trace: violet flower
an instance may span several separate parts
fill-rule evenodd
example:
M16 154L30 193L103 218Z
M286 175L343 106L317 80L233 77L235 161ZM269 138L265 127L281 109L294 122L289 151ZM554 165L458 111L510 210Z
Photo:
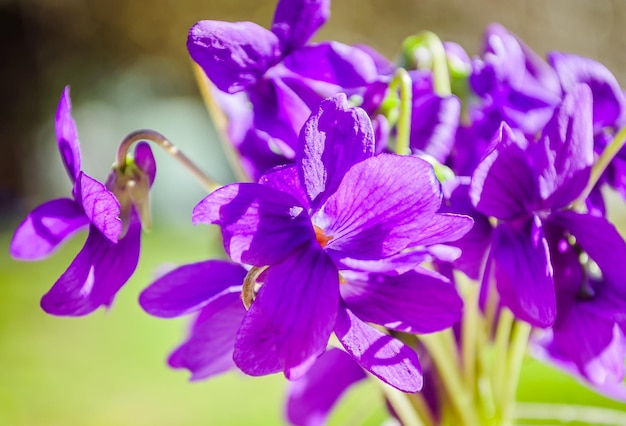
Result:
M428 275L392 277L379 275L355 287L353 298L340 296L340 281L352 279L345 270L395 270L395 257L407 248L431 245L457 239L471 227L472 223L468 217L437 213L440 202L440 189L430 165L419 158L385 154L372 158L374 146L370 121L362 110L348 107L346 97L342 95L324 101L303 127L296 166L286 166L270 173L261 180L262 184L232 184L219 189L200 202L194 210L193 223L211 223L221 225L225 249L233 261L254 266L263 284L242 323L235 344L234 361L243 371L252 375L264 375L283 370L289 379L301 377L325 349L333 329L346 349L362 366L400 389L411 391L419 390L419 371L414 351L364 323L353 311L359 302L377 293L389 300L380 286L411 294L416 291L415 297L402 297L402 304L389 312L420 312L418 282L436 283L442 288L441 306L460 306L453 288L445 289L443 278ZM368 311L364 303L360 314L368 313L367 321L389 324L392 318L378 309ZM430 330L444 328L452 323L446 316L443 327L435 321L421 325ZM405 263L416 266L424 255L407 253ZM391 363L387 372L383 363ZM421 327L410 323L409 329Z
M84 246L71 264L41 300L41 308L49 314L73 316L86 315L101 306L110 306L116 293L134 272L138 260L141 225L136 213L129 214L125 225L120 218L122 210L131 212L130 199L122 206L112 191L116 187L115 170L107 186L82 172L80 147L75 123L72 117L69 87L66 87L59 103L55 124L58 145L62 160L73 185L72 198L62 198L47 202L34 209L18 227L11 242L10 253L14 258L22 260L39 260L51 254L60 244L85 227L89 225L89 234ZM136 149L135 163L138 169L149 173L143 180L149 180L147 187L154 179L155 166L153 156L147 144L141 144Z
M548 247L543 228L546 222L559 217L561 211L566 208L581 194L587 183L593 162L593 133L591 111L591 94L588 86L580 85L569 93L544 129L538 142L529 141L513 131L504 123L494 137L493 147L478 166L472 178L470 196L474 205L479 212L498 219L498 224L493 233L489 262L485 271L492 269L502 304L511 309L516 317L539 327L547 327L553 324L556 316L556 303L552 269ZM488 291L490 274L486 272L483 292Z

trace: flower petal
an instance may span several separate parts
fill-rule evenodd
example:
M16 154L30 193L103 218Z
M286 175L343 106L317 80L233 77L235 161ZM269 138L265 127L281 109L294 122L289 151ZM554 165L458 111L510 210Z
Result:
M179 267L161 277L154 282L140 294L139 302L143 309L150 314L158 317L169 318L184 315L201 309L215 299L229 293L240 293L242 284L247 272L244 268L239 265L224 261L216 260L209 260Z
M287 389L286 414L288 421L292 424L302 426L309 426L325 424L330 412L341 396L351 386L367 377L363 369L345 352L336 348L331 348L324 353L307 373L297 381L290 382Z
M430 93L430 95L415 97L411 115L411 124L410 143L411 149L430 155L440 162L445 163L454 145L456 130L459 124L461 105L460 101L456 96L441 97Z
M10 245L10 253L14 258L22 260L39 260L51 254L60 244L89 223L80 205L70 199L56 199L43 204L34 209L17 228Z
M196 23L190 30L187 42L187 48L192 58L204 71L210 80L221 90L229 93L233 93L243 90L257 82L269 68L279 62L281 58L281 51L278 37L273 33L252 22L228 22L206 20Z
M504 220L511 220L525 215L534 210L538 194L534 174L525 151L525 141L520 140L521 136L516 136L504 121L494 136L492 143L495 147L485 156L476 168L471 179L470 190L470 197L476 209L487 216L491 216Z
M458 237L471 228L471 219L465 218L458 220L434 213L439 209L441 197L440 185L436 178L431 165L420 158L387 154L381 154L353 166L346 174L338 189L323 206L321 211L313 217L314 223L325 231L326 235L333 237L325 248L337 252L334 256L361 259L377 259L394 255L409 246L442 242L449 233L454 234L459 227L463 230Z
M156 174L156 162L150 146L147 142L141 142L136 145L134 152L134 160L136 165L148 176L150 185L152 185L154 181Z
M191 372L191 380L201 380L225 372L235 367L233 360L234 343L237 331L246 312L239 295L235 293L228 293L215 299L203 309L194 326L187 340L170 355L167 363L173 368L185 368Z
M577 198L583 190L588 182L594 160L594 142L591 107L592 103L591 92L586 85L578 85L567 94L561 105L545 128L542 136L538 143L533 146L534 167L538 176L539 193L544 201L544 207L555 209L565 207Z
M120 203L112 193L100 182L90 177L84 173L80 171L75 188L77 201L82 204L85 214L93 225L102 233L104 237L115 243L119 238L122 231L122 222L120 218Z
M276 167L265 174L259 179L259 184L266 185L288 194L298 201L305 209L309 210L309 202L300 179L297 167L292 164L288 165Z
M397 276L391 276L379 274L360 274L347 271L341 274L347 282L340 288L343 299L350 310L363 321L375 323L390 329L411 333L430 333L442 330L451 326L461 318L463 303L452 283L437 273L420 268L419 272L413 271Z
M374 151L373 131L370 119L362 109L350 107L344 93L322 101L317 111L307 120L300 134L299 150L296 155L298 167L300 168L301 178L309 198L311 207L315 210L336 190L347 171L355 164L373 155Z
M567 93L579 83L585 83L590 87L593 97L593 117L594 127L599 130L607 126L612 126L622 115L626 106L624 95L616 78L605 66L591 59L559 52L551 52L548 56L549 61L555 69L563 88Z
M517 318L539 327L548 327L552 325L556 316L556 304L552 270L547 242L544 236L540 220L534 216L534 220L530 220L520 226L501 224L494 230L491 257L495 264L495 277L502 304L510 309Z
M305 45L314 34L328 19L330 15L330 0L279 0L274 16L271 30L280 39L282 50L284 55Z
M73 183L77 180L81 167L81 158L80 145L75 122L72 116L72 110L69 86L66 86L61 97L56 114L55 124L55 128L58 146L59 151L68 174Z
M127 281L135 270L139 256L141 227L135 214L133 220L125 237L116 244L105 238L94 225L90 226L89 234L84 246L75 259L50 290L41 298L41 306L44 311L52 315L67 316L82 316L90 313L100 306L110 306L116 293Z
M412 393L421 390L423 383L423 378L420 365L415 351L400 341L388 335L383 333L361 321L351 312L343 306L339 311L335 328L335 333L346 350L361 366L386 383L404 392Z
M244 320L236 342L234 358L236 363L245 373L253 375L268 374L265 362L259 364L258 359L265 360L266 353L275 353L288 379L294 380L304 375L318 357L324 352L334 325L339 301L339 276L337 270L320 246L315 241L291 255L281 263L270 267L267 271L264 283Z
M256 184L244 183L227 185L215 191L198 203L193 212L193 224L206 223L221 225L225 250L235 262L260 266L277 264L304 243L315 240L315 234L307 213L292 196L269 186Z

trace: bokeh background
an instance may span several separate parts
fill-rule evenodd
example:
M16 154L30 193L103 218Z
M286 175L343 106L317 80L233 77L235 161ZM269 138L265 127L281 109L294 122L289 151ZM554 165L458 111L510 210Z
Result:
M132 130L150 127L165 134L204 169L224 181L232 179L197 91L185 45L188 28L200 19L254 21L268 28L276 2L259 0L0 0L0 241L2 249L0 256L0 425L217 425L282 424L283 378L277 376L257 380L232 373L207 382L189 384L183 372L167 370L163 359L184 334L186 322L153 319L142 313L136 302L137 295L162 264L185 263L220 255L215 230L190 225L190 211L203 194L202 189L170 159L157 152L159 169L153 199L155 231L146 236L137 274L122 291L112 309L79 319L52 318L39 311L38 301L79 250L85 237L78 237L47 261L34 264L15 262L8 257L9 237L25 213L44 200L69 194L70 187L58 157L53 128L54 112L63 87L69 83L83 151L84 169L94 177L103 178L113 162L117 143ZM612 70L622 84L626 83L626 0L334 0L330 20L315 39L369 44L391 59L406 36L427 29L461 44L472 55L480 51L482 30L491 22L503 23L540 54L555 49L594 58ZM624 408L590 392L563 375L530 359L526 364L519 397L527 401L556 401ZM374 385L365 383L348 396L343 407L331 418L334 424L379 424L384 418ZM621 217L619 202L611 214Z

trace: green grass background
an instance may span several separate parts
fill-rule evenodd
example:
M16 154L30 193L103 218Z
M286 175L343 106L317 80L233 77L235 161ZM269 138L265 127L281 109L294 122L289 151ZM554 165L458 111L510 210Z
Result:
M194 228L192 232L154 232L143 237L142 254L137 272L119 294L111 310L100 310L84 318L59 318L46 315L39 309L39 300L69 263L84 241L84 236L78 236L47 260L34 263L12 261L7 254L10 237L16 224L3 225L0 240L4 252L0 257L0 425L90 426L111 425L283 425L283 395L285 381L281 375L259 378L246 377L238 373L230 373L207 381L190 383L186 371L169 369L164 362L168 353L183 338L187 325L186 319L166 320L151 317L143 312L137 304L137 295L151 281L154 271L161 265L187 263L220 255L217 234L207 227ZM604 398L578 384L575 380L532 359L526 359L518 396L520 400L603 406L626 411L625 405ZM375 383L364 383L345 396L339 409L332 415L330 423L336 425L381 424L386 417Z

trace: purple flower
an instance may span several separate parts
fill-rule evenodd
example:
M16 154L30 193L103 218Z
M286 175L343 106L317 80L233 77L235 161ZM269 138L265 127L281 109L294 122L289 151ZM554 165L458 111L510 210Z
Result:
M545 327L552 325L556 315L556 303L552 269L548 247L543 228L546 222L556 217L580 195L587 183L593 161L593 130L591 114L591 94L588 86L580 85L569 93L544 129L539 142L530 141L513 131L504 123L494 137L493 147L477 167L472 177L470 196L475 207L479 212L498 219L498 225L493 232L489 263L486 270L492 269L502 303L513 311L515 316L536 326ZM486 281L490 279L490 274L485 274ZM490 286L486 283L484 291Z
M76 127L71 114L71 102L67 86L59 103L55 124L59 151L73 186L72 197L52 200L34 209L18 227L11 243L10 252L14 258L24 260L39 260L51 254L59 245L84 227L89 226L89 235L82 250L41 301L42 309L49 314L75 316L88 314L102 305L110 306L116 293L132 274L136 266L139 254L140 223L136 213L129 214L126 224L120 218L123 209L130 212L130 201L122 206L112 191L116 181L115 176L109 179L112 183L108 186L92 178L82 171L80 148ZM146 170L151 175L145 178L151 183L154 178L154 159L148 145L138 145L134 162L140 170Z
M439 185L429 164L418 158L385 154L373 157L374 146L370 121L362 110L348 107L346 97L342 95L324 101L303 127L295 165L280 168L263 177L260 184L232 184L215 191L194 208L193 223L213 223L221 226L226 251L234 262L255 266L262 285L241 326L235 344L234 361L243 371L252 375L263 375L283 370L289 379L301 377L325 349L333 329L347 351L365 368L399 388L414 391L419 388L417 360L413 351L363 322L358 316L366 317L368 321L390 326L394 318L375 308L368 311L369 301L381 296L390 303L394 300L381 287L414 297L402 297L402 302L413 301L388 311L398 313L402 329L435 331L450 325L461 306L453 286L446 287L444 279L425 272L397 277L381 275L369 276L361 282L350 274L349 270L397 272L401 263L407 271L424 259L423 251L403 252L407 248L427 246L457 239L472 226L468 217L437 213L441 198ZM420 281L441 289L441 305L449 308L452 315L417 324L404 312L416 313L422 306L419 296ZM345 293L339 283L348 282Z

